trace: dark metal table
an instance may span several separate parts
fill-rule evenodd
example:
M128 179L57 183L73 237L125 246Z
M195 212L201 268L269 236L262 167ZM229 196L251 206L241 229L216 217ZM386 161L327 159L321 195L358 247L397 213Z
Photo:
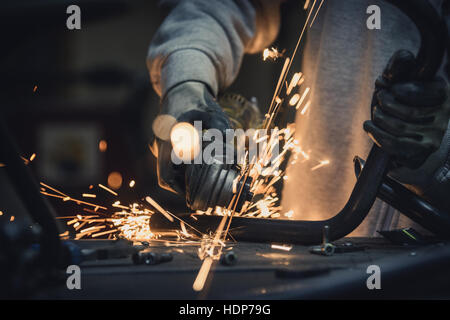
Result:
M42 292L35 298L80 299L196 299L200 298L215 299L244 299L248 298L261 299L290 299L397 298L450 298L450 278L447 274L450 263L450 245L442 243L418 247L393 245L381 238L346 238L335 243L350 242L354 245L367 247L362 251L338 253L330 257L310 254L307 246L294 246L289 252L272 248L270 244L262 244L241 242L232 244L233 250L238 255L238 262L233 266L227 266L216 263L213 267L204 291L200 293L193 291L192 286L201 264L196 252L198 248L193 246L173 247L152 244L154 252L173 252L173 261L151 266L133 264L130 258L92 261L81 263L81 290L68 290L64 284L57 288ZM366 272L369 265L379 265L381 272L381 290L369 290L366 285L367 278L371 275ZM86 248L106 243L102 240L76 241L81 247Z

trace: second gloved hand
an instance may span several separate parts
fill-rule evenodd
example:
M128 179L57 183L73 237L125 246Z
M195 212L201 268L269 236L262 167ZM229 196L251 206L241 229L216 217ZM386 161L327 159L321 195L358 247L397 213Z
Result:
M413 53L406 51L397 51L391 59L382 76L376 81L376 88L372 102L372 120L364 122L364 129L378 146L394 157L395 164L415 170L422 165L432 153L438 149L448 126L450 114L450 101L446 82L442 78L436 78L429 81L411 81L411 74L415 67L415 59Z

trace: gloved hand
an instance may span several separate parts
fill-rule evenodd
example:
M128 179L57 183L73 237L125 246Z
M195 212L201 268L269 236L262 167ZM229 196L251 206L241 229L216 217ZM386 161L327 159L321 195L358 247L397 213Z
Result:
M169 90L162 101L161 115L156 118L153 128L163 128L166 133L162 135L155 132L157 139L157 162L158 184L163 188L179 194L184 194L185 190L185 183L184 166L174 164L171 157L172 147L171 142L167 133L176 123L183 122L194 124L194 121L202 121L202 130L215 128L223 132L225 138L225 130L231 128L230 122L208 89L206 85L200 82L184 82ZM174 121L167 121L171 119Z
M179 122L188 122L193 124L196 121L202 121L202 125L203 129L208 129L215 128L224 131L230 127L230 123L226 115L225 115L213 96L208 89L206 85L200 82L192 82L194 81L182 83L169 90L169 91L162 100L162 105L161 114L167 114L172 116Z
M395 53L390 60L382 75L376 82L375 91L372 101L372 120L364 122L364 129L375 143L388 153L394 157L394 161L397 166L404 166L411 169L416 169L422 165L432 153L438 150L448 125L450 114L450 101L446 82L438 76L430 81L417 81L411 80L413 70L415 70L415 56L409 51L402 50Z

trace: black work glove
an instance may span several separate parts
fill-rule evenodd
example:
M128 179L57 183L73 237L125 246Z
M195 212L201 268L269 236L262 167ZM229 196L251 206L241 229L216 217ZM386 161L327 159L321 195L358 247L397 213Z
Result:
M437 77L429 81L412 81L412 73L415 69L415 56L409 51L402 50L395 53L391 58L381 77L377 79L372 104L371 121L364 122L364 129L375 143L385 151L394 157L394 163L398 166L404 166L411 169L416 169L422 165L432 153L438 149L446 131L450 115L450 105L447 84L443 79Z
M170 139L170 130L176 123L183 122L187 122L192 124L196 121L202 121L202 130L215 128L221 131L225 138L225 130L231 128L230 122L204 83L191 81L193 82L184 82L169 90L163 99L160 115L154 120L153 129L157 137L157 162L158 184L163 188L179 194L185 194L185 166L174 164L171 157L172 147Z
M223 131L230 128L230 123L228 119L205 84L191 81L193 82L185 82L174 87L166 94L162 101L162 105L161 114L167 114L172 116L179 122L188 122L194 124L194 121L202 121L202 125L203 129L209 129L214 128Z

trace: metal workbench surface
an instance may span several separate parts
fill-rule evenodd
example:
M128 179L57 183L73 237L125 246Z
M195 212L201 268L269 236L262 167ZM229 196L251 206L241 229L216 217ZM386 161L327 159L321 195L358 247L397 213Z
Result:
M88 261L81 264L81 290L68 290L64 282L58 287L41 292L35 298L80 299L196 299L200 298L215 299L266 299L303 298L307 299L346 298L450 298L450 277L446 276L450 262L450 245L442 243L423 246L411 246L393 245L383 238L346 238L335 243L351 242L353 245L366 247L363 251L337 253L332 256L322 256L309 253L309 247L295 245L289 252L272 248L270 244L248 243L242 242L230 244L238 258L237 263L231 267L218 263L214 264L204 290L198 293L191 288L202 262L197 255L198 246L168 247L160 244L149 243L154 252L171 252L174 256L172 261L156 265L134 265L131 258ZM381 272L381 290L368 290L366 283L368 277L367 268L371 265L379 265ZM80 240L75 242L83 249L108 243L104 240Z

